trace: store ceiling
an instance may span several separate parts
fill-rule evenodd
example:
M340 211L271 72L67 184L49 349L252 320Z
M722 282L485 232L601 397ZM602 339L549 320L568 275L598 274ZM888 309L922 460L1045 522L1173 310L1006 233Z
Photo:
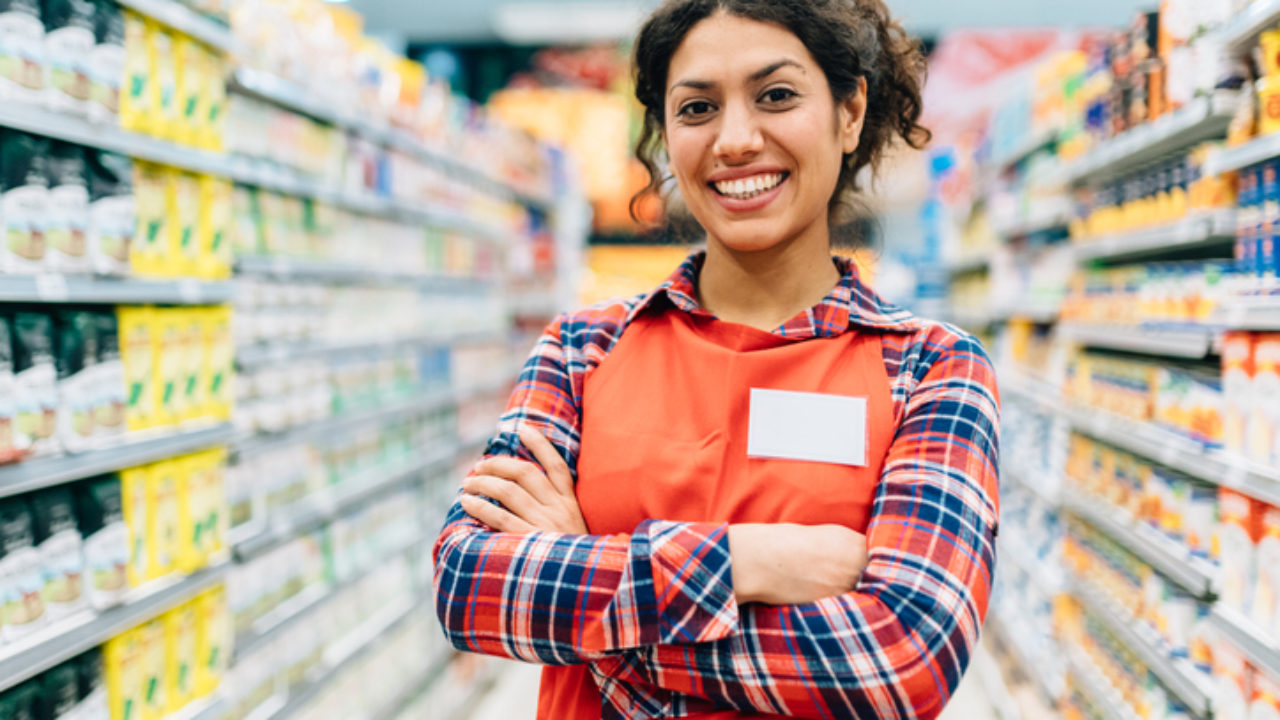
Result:
M368 32L401 41L451 42L522 41L533 44L551 44L581 41L584 31L599 26L608 34L630 36L635 16L656 5L656 0L495 0L350 0L352 7L365 15ZM951 29L982 27L1111 27L1126 22L1136 10L1156 6L1157 0L927 0L888 0L891 7L915 34L935 36ZM500 31L505 16L506 31Z

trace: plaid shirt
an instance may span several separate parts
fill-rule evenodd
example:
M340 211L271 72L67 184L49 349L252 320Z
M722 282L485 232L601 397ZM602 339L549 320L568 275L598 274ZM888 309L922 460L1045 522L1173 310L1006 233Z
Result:
M738 605L733 595L726 525L646 520L630 535L498 534L473 520L455 503L434 549L437 613L450 640L459 649L546 664L588 663L603 693L602 718L658 718L729 709L806 718L936 718L967 666L979 634L993 579L997 522L998 399L992 365L976 339L950 326L922 320L883 301L861 282L851 263L836 259L843 278L821 303L773 331L798 341L856 331L879 333L898 427L877 488L867 535L869 561L855 592L799 606ZM530 355L486 453L532 459L513 432L525 423L549 436L576 474L584 383L639 312L708 312L697 305L695 284L704 255L695 253L653 293L560 316L549 326Z

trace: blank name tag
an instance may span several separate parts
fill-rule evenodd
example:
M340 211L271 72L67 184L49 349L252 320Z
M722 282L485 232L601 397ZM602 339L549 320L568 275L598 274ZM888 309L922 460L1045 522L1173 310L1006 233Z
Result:
M748 457L798 460L866 467L867 397L858 397L752 388L750 396L748 447Z

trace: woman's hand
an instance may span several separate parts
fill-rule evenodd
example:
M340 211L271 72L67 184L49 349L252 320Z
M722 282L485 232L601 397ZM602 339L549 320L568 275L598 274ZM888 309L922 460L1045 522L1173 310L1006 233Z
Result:
M733 524L728 529L734 591L739 603L757 602L775 605L801 604L840 595L853 590L867 564L866 536L841 525L823 525L811 526L780 523L776 524Z
M552 444L538 432L521 427L516 430L519 438L541 466L511 457L491 457L478 462L471 477L463 482L462 508L473 518L499 532L526 533L538 531L577 534L588 533L575 493L571 472ZM482 495L497 501L503 506L497 506L480 497Z

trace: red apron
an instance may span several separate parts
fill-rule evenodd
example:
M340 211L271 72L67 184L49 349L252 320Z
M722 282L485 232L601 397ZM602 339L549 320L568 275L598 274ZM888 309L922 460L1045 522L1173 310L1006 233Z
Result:
M837 523L865 533L874 494L888 449L896 431L890 388L879 335L849 331L837 337L797 341L709 316L673 311L640 314L611 352L585 382L576 492L587 524L593 534L631 533L644 519L738 523L752 522ZM751 387L867 397L867 467L789 460L748 458L746 451ZM538 710L539 720L600 720L602 698L586 666L544 668ZM722 712L692 716L704 720L770 716Z

